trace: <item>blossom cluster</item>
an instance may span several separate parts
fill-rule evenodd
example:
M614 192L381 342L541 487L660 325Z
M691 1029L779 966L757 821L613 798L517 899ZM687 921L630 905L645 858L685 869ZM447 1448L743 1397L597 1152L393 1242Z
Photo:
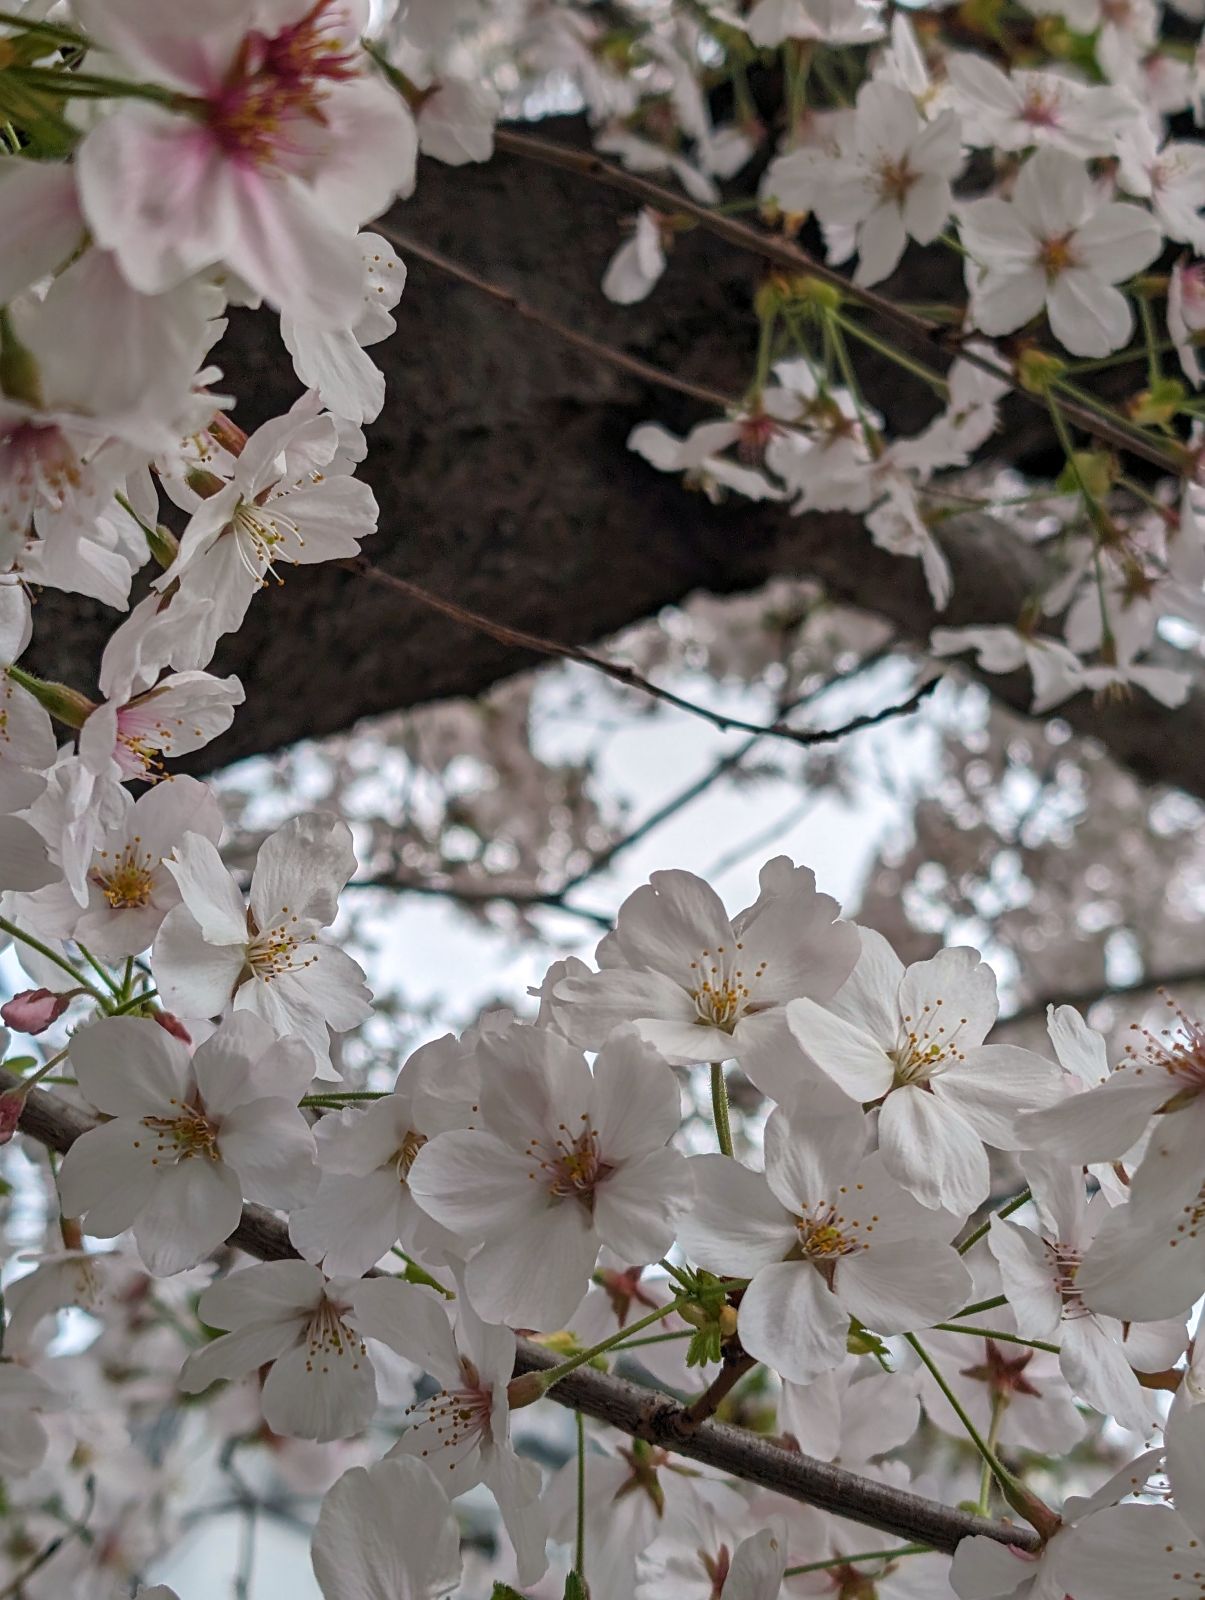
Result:
M239 681L210 671L219 645L290 566L354 558L377 522L372 491L355 477L385 386L366 349L390 335L406 269L372 219L414 189L417 151L453 164L490 155L496 98L439 64L418 4L400 66L364 37L370 14L357 0L212 0L188 9L134 0L78 0L3 23L0 299L0 922L31 982L2 1009L13 1032L66 1039L48 1059L8 1055L0 1135L68 1128L54 1173L63 1249L23 1262L5 1285L0 1388L2 1501L30 1533L0 1557L4 1592L111 1596L158 1555L134 1506L152 1497L115 1393L124 1385L271 1450L322 1496L311 1553L326 1600L453 1594L466 1564L455 1502L484 1485L506 1529L505 1576L531 1594L646 1600L771 1600L781 1593L1180 1599L1205 1531L1205 1369L1188 1318L1205 1291L1205 1027L1177 1010L1117 1061L1072 1008L1053 1010L1042 1052L998 1038L996 977L976 951L958 945L907 967L785 856L765 864L756 901L735 915L690 871L661 870L625 901L595 958L554 963L524 1016L496 1012L411 1054L388 1090L352 1088L331 1045L373 1014L366 976L332 931L358 857L348 824L324 811L293 817L262 840L249 876L227 866L215 792L170 765L222 736L244 698ZM824 281L770 284L759 300L760 368L748 404L680 439L645 423L630 442L653 465L804 512L863 515L876 542L921 561L937 607L949 600L951 573L922 506L932 475L966 465L1024 370L1064 432L1061 356L991 344L1046 317L1054 347L1103 361L1127 344L1164 241L1204 250L1205 171L1194 144L1165 141L1164 119L1193 101L1197 78L1158 61L1143 9L1073 4L1101 79L1000 64L917 33L874 0L762 0L713 24L758 49L865 69L846 105L797 116L765 173L763 196L783 218L811 213L859 291L888 280L908 247L952 239L966 266L966 338L939 384L945 403L920 434L888 442L848 363L846 301ZM927 1420L982 1459L979 1510L1016 1517L944 1554L728 1479L610 1430L547 1480L517 1431L570 1374L623 1350L707 1421L743 1373L756 1374L776 1444L905 1494L912 1474L897 1452ZM1041 703L1125 680L1175 704L1181 675L1143 659L1167 606L1198 617L1203 584L1195 436L1174 516L1155 500L1124 526L1091 452L1070 450L1063 494L1080 512L1050 615L1066 613L1065 644L1012 630L944 630L934 651L978 650L988 671L1031 664ZM211 357L230 307L270 308L303 392L289 412L245 433ZM672 160L613 117L598 146L639 171L667 166L700 204L754 155L752 129L717 127L680 72L677 101L691 151ZM107 641L93 697L29 670L36 593L75 592L123 614ZM1026 1478L1025 1459L1091 1435L1104 1461L1107 1425L1135 1459L1056 1511ZM662 271L669 229L646 212L603 280L613 299L634 301ZM1188 261L1166 284L1170 338L1192 385L1198 266ZM55 1352L49 1338L67 1307L101 1322L91 1364ZM989 193L958 194L972 149L998 153ZM736 1078L759 1108L734 1128L727 1087ZM945 1500L973 1499L955 1449ZM710 1125L692 1100L707 1079Z

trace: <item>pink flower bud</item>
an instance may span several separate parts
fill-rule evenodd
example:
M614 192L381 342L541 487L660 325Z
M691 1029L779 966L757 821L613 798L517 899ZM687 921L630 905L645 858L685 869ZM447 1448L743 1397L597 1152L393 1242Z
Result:
M9 1143L17 1129L20 1116L24 1107L24 1096L18 1091L0 1095L0 1146Z
M72 993L58 993L45 988L38 988L20 992L0 1008L0 1016L6 1025L20 1032L35 1034L43 1032L66 1010L72 997Z
M155 1010L151 1013L155 1021L167 1032L187 1045L192 1045L192 1037L183 1024L174 1014L163 1010Z

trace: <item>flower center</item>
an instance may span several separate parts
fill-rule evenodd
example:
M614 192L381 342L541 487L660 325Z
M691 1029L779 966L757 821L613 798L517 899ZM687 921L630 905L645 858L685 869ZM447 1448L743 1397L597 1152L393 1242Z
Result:
M1022 121L1034 128L1055 128L1061 125L1061 109L1058 95L1045 85L1033 84L1028 88L1025 100L1019 114Z
M806 1215L797 1216L795 1224L799 1242L791 1255L814 1266L831 1288L837 1263L842 1257L862 1252L869 1247L869 1235L880 1218L875 1214L865 1222L847 1216L837 1205L822 1201Z
M406 1134L401 1144L391 1158L390 1164L395 1166L399 1182L404 1186L407 1181L409 1172L419 1152L427 1142L427 1136L411 1128Z
M738 1020L753 1008L751 986L765 974L767 962L763 959L748 978L743 967L734 965L744 945L738 941L731 955L724 946L702 950L700 960L690 962L693 986L688 990L696 1006L696 1021L699 1025L715 1027L732 1034Z
M1130 1031L1139 1035L1143 1041L1141 1050L1132 1043L1125 1046L1126 1065L1138 1078L1152 1071L1163 1071L1172 1082L1173 1091L1168 1101L1159 1109L1163 1112L1174 1112L1193 1104L1205 1091L1205 1026L1190 1016L1165 995L1165 1003L1175 1016L1178 1026L1175 1030L1164 1028L1158 1035L1133 1023Z
M1055 238L1046 239L1041 242L1038 254L1038 262L1049 280L1053 280L1064 272L1078 264L1073 249L1074 233L1069 233Z
M877 173L880 196L883 200L892 201L902 205L919 176L909 165L907 157L901 157L897 159L885 158L878 164Z
M329 1374L331 1360L351 1359L353 1372L366 1356L365 1345L356 1331L345 1318L350 1307L334 1302L324 1295L311 1317L306 1332L307 1349L306 1366L307 1373Z
M587 1113L582 1113L582 1129L574 1135L564 1123L559 1124L556 1139L550 1143L540 1139L530 1140L527 1154L539 1164L528 1175L530 1179L543 1184L552 1199L576 1199L589 1211L593 1211L596 1187L610 1176L613 1168L601 1158L597 1133L590 1126Z
M136 835L122 852L110 860L108 851L98 851L98 860L106 864L95 867L91 874L92 881L99 887L110 908L115 910L142 909L149 903L154 886L154 857L139 850L140 839Z
M414 1417L411 1428L431 1430L425 1434L421 1456L429 1460L432 1455L455 1455L445 1463L451 1472L476 1445L491 1438L493 1388L483 1385L473 1362L461 1357L462 1385L452 1389L442 1388L427 1400L408 1406L405 1415Z
M317 954L299 957L298 952L302 947L316 942L315 933L304 930L297 915L290 914L288 906L282 907L279 919L263 931L259 930L250 911L247 916L250 939L246 948L246 960L253 976L265 982L286 974L305 970L317 960Z
M925 1002L919 1015L907 1014L902 1018L895 1049L890 1054L895 1067L894 1087L925 1086L932 1075L948 1060L965 1060L965 1053L958 1048L958 1035L969 1020L961 1016L955 1024L948 1025L943 998L937 997L931 1002Z
M260 505L253 501L242 500L234 511L230 526L237 543L240 560L245 570L262 587L266 587L269 572L279 585L285 581L276 570L275 564L282 561L292 565L298 564L300 557L287 548L288 541L293 540L299 553L305 542L295 521L282 513L269 510L267 505Z
M142 1125L156 1135L155 1153L151 1158L151 1165L160 1165L164 1156L176 1163L195 1158L202 1158L215 1162L221 1160L217 1145L218 1128L199 1103L185 1104L173 1100L171 1104L180 1106L178 1115L165 1117L148 1116L141 1119ZM142 1141L135 1141L135 1148L140 1148Z

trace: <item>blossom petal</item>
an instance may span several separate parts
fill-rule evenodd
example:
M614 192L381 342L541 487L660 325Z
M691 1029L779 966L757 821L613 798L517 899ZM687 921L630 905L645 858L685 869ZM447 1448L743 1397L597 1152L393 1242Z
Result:
M838 1366L845 1357L849 1315L809 1262L781 1262L759 1270L743 1295L738 1315L738 1329L743 1347L789 1382L807 1383Z

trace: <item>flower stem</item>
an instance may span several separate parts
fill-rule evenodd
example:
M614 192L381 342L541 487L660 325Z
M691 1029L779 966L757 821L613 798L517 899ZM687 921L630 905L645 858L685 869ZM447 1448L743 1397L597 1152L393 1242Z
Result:
M995 1342L1004 1342L1056 1354L1060 1353L1060 1346L1049 1342L1024 1338L1013 1333L954 1322L934 1324L936 1330L989 1339Z
M933 1359L913 1334L904 1334L905 1339L934 1379L987 1467L1005 1489L1015 1482L1012 1475L999 1460L994 1451L982 1435L946 1381Z
M955 1313L953 1320L958 1320L1004 1306L1008 1303L1006 1297L1002 1294L970 1305Z
M992 1215L1007 1218L1032 1198L1030 1190L1027 1186ZM991 1216L978 1227L958 1247L959 1254L965 1254L990 1231ZM994 1304L1003 1303L1001 1299Z
M574 1567L584 1586L585 1580L585 1441L584 1416L579 1410L575 1413L576 1429L577 1469L577 1498L575 1554Z
M988 1437L988 1446L994 1451L996 1447L1001 1423L1007 1404L1007 1397L1002 1391L993 1395ZM982 1466L980 1482L980 1488L977 1508L980 1515L986 1516L989 1512L992 1480L992 1473L986 1459Z
M108 1014L112 1017L120 1016L136 1010L145 1003L157 998L158 991L154 988L138 994L113 1006Z
M722 1062L711 1062L710 1067L710 1079L713 1116L718 1142L722 1153L730 1157L734 1155L734 1150L731 1129L729 1103Z
M77 947L86 961L115 996L121 997L121 987L108 971L86 947L77 941Z
M613 1349L632 1335L652 1326L677 1310L687 1297L680 1296L635 1322L627 1325L592 1347L578 1353L556 1366L543 1372L528 1374L533 1378L539 1377L544 1391L559 1380L596 1357Z
M823 1560L790 1567L785 1570L784 1576L789 1577L823 1571L863 1562L895 1560L900 1557L923 1553L931 1553L931 1547L921 1544L907 1544L892 1549L853 1554L840 1555Z

